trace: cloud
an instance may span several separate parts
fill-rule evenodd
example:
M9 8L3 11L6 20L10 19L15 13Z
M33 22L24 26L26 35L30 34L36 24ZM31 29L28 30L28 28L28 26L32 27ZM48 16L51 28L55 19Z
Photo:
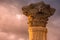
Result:
M5 1L1 3L0 8L0 40L19 40L21 38L27 38L27 34L28 34L26 30L27 30L27 22L26 24L27 20L26 16L25 16L20 13L22 13L19 8L19 11L17 6L19 5L14 6L16 5L14 4L9 4L8 2L8 5ZM16 15L22 15L20 17L22 18L18 19ZM5 2L5 3L4 4L4 2ZM24 19L24 17L25 17L25 18Z
M0 0L0 40L15 40L28 39L28 30L27 17L23 15L22 16L22 12L21 7L24 6L25 6L31 3L41 1L39 0L30 0L32 1L28 0ZM60 35L60 31L59 33L60 27L59 29L60 25L60 17L59 19L60 16L59 17L56 15L60 15L58 13L59 13L58 8L60 11L59 6L57 7L56 5L59 3L55 4L55 2L52 2L54 7L57 9L57 12L50 18L47 26L48 30L48 40L59 40L60 38L59 39ZM15 16L17 15L21 15L21 18L19 19ZM49 2L52 6L51 2L48 1L48 4ZM45 0L43 1L47 2Z

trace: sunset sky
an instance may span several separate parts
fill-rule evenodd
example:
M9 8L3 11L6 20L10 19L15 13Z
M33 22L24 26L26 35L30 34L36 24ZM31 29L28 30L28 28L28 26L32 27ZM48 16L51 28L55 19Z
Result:
M0 0L0 40L28 40L28 30L27 17L26 16L22 14L22 10L21 9L22 7L27 5L31 3L39 2L42 0ZM49 18L49 19L48 23L46 27L48 28L48 34L47 32L48 36L47 34L47 40L60 40L60 0L43 0L46 4L50 4L50 6L56 9L55 14Z

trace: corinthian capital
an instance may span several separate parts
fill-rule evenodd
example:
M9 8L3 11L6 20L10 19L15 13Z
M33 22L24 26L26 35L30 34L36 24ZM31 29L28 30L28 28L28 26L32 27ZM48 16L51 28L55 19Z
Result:
M49 4L45 4L44 2L40 2L36 3L33 3L27 6L25 6L22 8L23 12L23 14L27 16L28 18L28 22L30 26L39 26L46 27L47 21L48 21L48 17L52 16L54 14L55 10L54 8L51 8Z

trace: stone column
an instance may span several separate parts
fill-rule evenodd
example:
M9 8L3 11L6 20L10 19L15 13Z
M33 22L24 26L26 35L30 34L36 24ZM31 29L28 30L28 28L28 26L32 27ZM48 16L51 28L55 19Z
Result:
M53 15L55 11L55 9L50 7L50 5L48 4L43 3L45 2L37 2L39 3L34 3L27 6L25 6L22 8L23 12L23 14L27 16L28 18L28 22L29 30L28 28L29 32L29 40L47 40L47 30L46 25L49 17Z
M47 40L47 36L46 38L47 34L47 29L43 27L29 27L29 40Z

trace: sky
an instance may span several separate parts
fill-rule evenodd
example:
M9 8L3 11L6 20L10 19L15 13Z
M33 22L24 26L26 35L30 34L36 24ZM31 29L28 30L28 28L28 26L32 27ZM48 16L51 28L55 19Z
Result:
M0 40L28 40L29 39L28 36L28 23L27 25L28 18L24 15L23 14L22 10L21 9L22 7L28 5L28 4L42 1L42 0L0 0ZM56 9L56 10L53 16L50 17L48 23L46 27L47 27L48 31L47 36L47 40L60 40L60 0L43 0L45 3L50 4L50 6Z

